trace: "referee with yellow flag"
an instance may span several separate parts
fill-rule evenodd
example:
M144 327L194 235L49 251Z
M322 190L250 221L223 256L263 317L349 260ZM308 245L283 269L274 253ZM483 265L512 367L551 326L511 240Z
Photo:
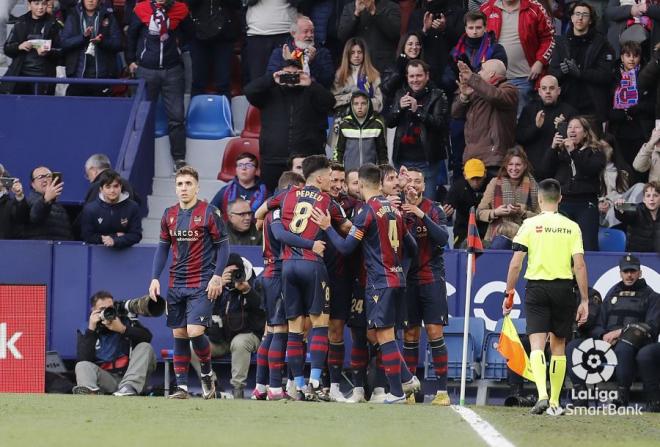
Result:
M503 312L505 316L511 311L512 299L525 256L529 255L525 277L527 281L524 303L527 322L527 331L531 347L530 361L532 374L538 393L538 401L530 412L537 414L561 415L563 411L558 402L566 371L565 343L571 334L574 320L580 325L586 322L588 314L588 283L581 232L577 223L558 213L558 207L561 200L561 190L559 182L553 179L546 179L538 184L538 202L542 213L524 221L513 241L513 257L509 266ZM549 334L551 354L549 374L551 383L549 400L546 384L546 362L544 349ZM574 274L582 300L576 309L575 296L572 289Z

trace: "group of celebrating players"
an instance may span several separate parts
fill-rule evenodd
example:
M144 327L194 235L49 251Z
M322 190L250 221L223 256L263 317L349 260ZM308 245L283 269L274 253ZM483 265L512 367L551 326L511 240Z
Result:
M448 321L443 251L448 239L446 217L440 205L424 197L424 172L413 168L398 172L391 166L363 165L359 170L346 173L341 165L331 164L323 155L306 157L302 164L304 178L295 172L283 172L277 192L254 213L258 224L263 224L265 269L259 279L267 315L267 329L258 350L256 384L252 398L259 400L303 400L357 403L366 401L367 367L374 356L376 364L370 402L392 404L414 402L414 396L422 386L415 374L419 355L420 325L425 324L436 378L433 405L450 405L447 389L447 351L443 337L443 327ZM203 398L215 398L215 386L212 380L209 344L203 330L210 320L213 303L224 283L222 272L228 256L227 238L218 210L197 199L198 187L195 170L187 166L176 172L176 190L180 203L164 211L161 237L154 263L150 293L154 298L160 291L159 276L172 245L172 262L168 295L168 324L175 338L174 365L177 387L171 398L188 398L187 377L191 346L201 361ZM350 357L352 391L345 395L340 389L345 355L344 326L349 325L352 339ZM394 335L398 329L403 329L404 345L402 353ZM311 367L307 384L303 373L308 349ZM328 367L330 389L323 389L322 373ZM289 366L287 387L283 387L285 364Z

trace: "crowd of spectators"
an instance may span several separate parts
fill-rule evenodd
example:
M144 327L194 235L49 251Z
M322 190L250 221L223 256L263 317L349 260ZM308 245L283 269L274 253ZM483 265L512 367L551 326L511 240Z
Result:
M297 158L326 153L326 144L348 173L365 162L390 163L399 171L411 166L424 172L427 196L443 203L448 213L457 216L456 243L464 240L463 222L469 205L476 205L486 240L491 243L503 225L506 234L538 210L533 201L535 184L547 177L559 179L563 192L561 211L580 224L586 250L598 250L598 229L609 225L629 232L628 249L653 250L658 236L656 188L660 173L657 121L660 117L659 42L657 5L644 1L566 2L527 0L420 0L412 12L394 0L343 0L318 2L306 0L144 0L118 7L108 0L65 1L30 0L27 13L17 19L3 49L12 60L7 75L54 76L55 65L65 65L68 78L111 78L129 74L145 79L150 99L161 96L167 112L171 154L177 168L185 163L184 53L190 51L192 64L192 95L210 92L231 96L235 75L231 68L240 60L241 84L247 100L261 111L260 156L237 160L237 177L213 198L227 221L231 221L230 203L242 210L245 200L252 211L275 189L280 174ZM26 221L18 194L5 187L6 212L21 227L21 236L71 239L79 231L80 219L71 224L56 200L62 189L45 166L34 170L25 200L30 212ZM106 85L70 85L67 95L113 95ZM52 94L50 86L0 83L5 92ZM106 203L95 180L85 201ZM121 196L139 202L126 182L121 182ZM394 141L387 153L386 128L394 129ZM89 169L109 169L109 164L96 161ZM238 234L250 231L238 224Z

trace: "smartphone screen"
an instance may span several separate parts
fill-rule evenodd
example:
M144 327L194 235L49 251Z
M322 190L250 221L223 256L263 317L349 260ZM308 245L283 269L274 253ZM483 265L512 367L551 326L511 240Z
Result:
M53 183L61 183L62 181L62 177L63 177L61 172L53 172L52 175Z

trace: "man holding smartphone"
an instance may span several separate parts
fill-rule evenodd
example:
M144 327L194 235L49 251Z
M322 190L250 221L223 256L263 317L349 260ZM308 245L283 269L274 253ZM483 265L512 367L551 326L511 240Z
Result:
M0 239L7 239L19 236L17 224L22 224L28 221L29 214L29 208L26 201L22 185L18 179L11 177L9 173L4 168L0 163ZM10 192L14 194L12 198Z
M57 202L63 191L63 184L61 177L56 177L50 169L43 165L34 169L31 174L31 183L32 191L27 199L30 210L28 222L23 229L21 236L24 239L55 240L73 240L73 235L70 220L64 207Z

